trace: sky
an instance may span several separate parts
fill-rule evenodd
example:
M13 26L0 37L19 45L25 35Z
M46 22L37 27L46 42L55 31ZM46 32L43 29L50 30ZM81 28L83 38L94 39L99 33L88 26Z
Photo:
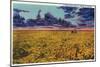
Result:
M94 23L95 13L94 15L95 11L94 13L94 8L86 7L73 7L65 6L61 6L62 10L63 9L65 13L64 17L65 15L66 20L71 22L73 24L77 25L79 23L87 23L87 25L89 21L89 24L92 24ZM90 23L90 22L91 22L92 23Z
M37 15L39 10L41 9L42 11L41 12L41 16L44 17L44 14L48 12L49 12L54 16L58 18L64 18L64 11L62 9L58 9L58 7L56 6L51 6L47 5L49 6L41 5L29 4L25 5L27 4L22 4L14 3L13 6L13 8L25 10L29 11L28 13L26 12L22 12L21 13L20 12L21 16L25 17L25 19L30 19L31 18L35 19Z
M86 7L82 6L78 7L74 6L76 7L72 6L74 7L69 6L65 5L67 6L60 6L46 5L42 5L36 4L38 5L34 4L26 4L22 3L24 4L18 3L13 3L13 8L16 9L30 11L28 12L21 12L20 15L26 19L36 19L37 15L39 10L41 10L41 15L43 19L45 13L49 12L54 16L57 18L60 18L65 19L65 20L70 22L74 25L78 25L78 23L84 23L93 25L94 23L94 17L95 19L94 15L95 11L94 13L94 8Z

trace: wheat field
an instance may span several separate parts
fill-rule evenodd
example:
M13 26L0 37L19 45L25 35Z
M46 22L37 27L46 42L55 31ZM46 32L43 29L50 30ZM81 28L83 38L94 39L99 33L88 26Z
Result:
M37 31L31 30L14 30L13 35L13 64L18 64L33 63L50 62L66 61L75 60L85 60L94 59L94 31L74 31L76 32L70 31L55 31L57 30L51 31L45 31L41 30L43 31L35 30Z

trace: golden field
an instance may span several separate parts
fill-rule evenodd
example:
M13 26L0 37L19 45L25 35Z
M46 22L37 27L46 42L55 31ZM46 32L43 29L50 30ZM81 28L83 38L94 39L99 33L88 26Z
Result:
M50 62L64 61L77 60L85 60L94 59L94 33L93 29L92 31L54 31L56 30L52 31L45 31L41 30L43 31L35 30L36 31L32 30L14 30L13 35L13 64L17 64L32 63Z

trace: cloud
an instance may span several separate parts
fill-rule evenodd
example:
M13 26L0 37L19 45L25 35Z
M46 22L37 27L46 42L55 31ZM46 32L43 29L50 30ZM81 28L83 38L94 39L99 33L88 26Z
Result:
M14 8L13 11L20 12L28 12L30 11L18 9Z
M94 8L80 8L80 12L79 10L78 15L82 17L83 18L85 19L83 20L89 21L90 20L94 20Z
M93 24L92 22L95 22L94 21L94 8L90 8L76 7L72 7L62 6L59 8L62 8L64 10L65 14L64 16L66 20L71 22L72 24L77 25L79 24L77 23L82 23L86 22L88 25L87 21L88 22L89 21L93 21L90 23L88 24Z

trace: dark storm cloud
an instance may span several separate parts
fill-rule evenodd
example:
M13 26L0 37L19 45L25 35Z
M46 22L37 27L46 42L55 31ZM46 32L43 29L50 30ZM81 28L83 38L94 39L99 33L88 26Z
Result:
M80 16L84 18L84 20L88 21L93 20L94 20L94 8L80 8L78 14Z
M59 8L62 8L64 10L65 14L65 18L72 18L76 15L73 15L76 13L77 7L70 7L62 6Z
M76 7L72 7L63 6L59 7L62 8L64 10L65 14L65 18L74 18L76 14L77 15L81 17L81 18L87 21L94 20L94 8L88 8Z

